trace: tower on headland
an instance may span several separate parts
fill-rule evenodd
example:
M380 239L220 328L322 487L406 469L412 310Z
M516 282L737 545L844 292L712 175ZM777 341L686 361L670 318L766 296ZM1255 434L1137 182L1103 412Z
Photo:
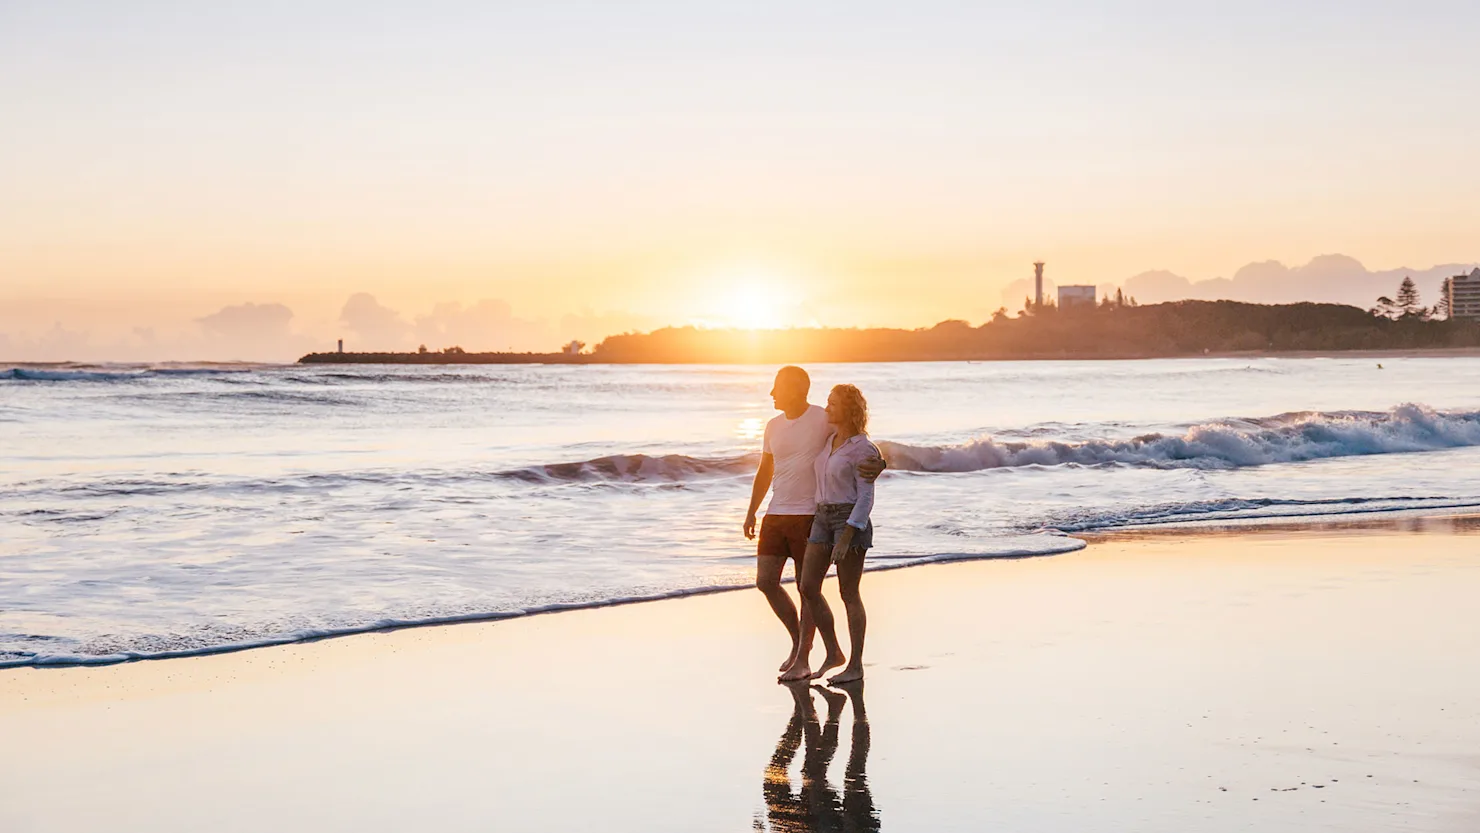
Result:
M344 348L343 339L339 339L337 345L337 352L342 354L344 352Z
M1042 307L1044 299L1043 294L1043 272L1045 264L1042 260L1034 263L1035 271L1035 295L1034 304L1035 308Z

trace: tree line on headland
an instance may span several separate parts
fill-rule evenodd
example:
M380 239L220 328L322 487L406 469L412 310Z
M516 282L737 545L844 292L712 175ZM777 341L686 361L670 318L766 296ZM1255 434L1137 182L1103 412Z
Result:
M1182 301L1150 305L1122 301L1062 309L1049 305L1028 308L1014 318L1001 311L980 327L954 319L921 330L805 328L773 330L706 329L689 326L609 336L589 352L546 353L468 353L458 348L426 353L324 353L305 356L303 362L450 364L499 363L751 363L927 361L1013 359L1096 359L1190 356L1217 353L1430 349L1480 347L1480 322L1437 318L1444 311L1420 307L1412 287L1404 286L1395 300L1384 298L1371 311L1345 305L1308 303L1265 305L1226 301Z

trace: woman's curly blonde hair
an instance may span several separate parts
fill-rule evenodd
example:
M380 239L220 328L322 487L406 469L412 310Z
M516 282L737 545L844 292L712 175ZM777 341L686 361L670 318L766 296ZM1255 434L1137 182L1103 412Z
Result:
M856 386L849 384L838 384L831 391L838 396L842 407L842 413L846 424L850 425L859 433L866 433L868 420L868 406L865 397Z

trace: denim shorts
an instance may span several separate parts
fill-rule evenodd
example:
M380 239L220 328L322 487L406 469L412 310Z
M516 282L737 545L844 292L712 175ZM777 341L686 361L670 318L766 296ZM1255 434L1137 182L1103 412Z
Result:
M809 543L835 546L855 505L853 504L820 504L817 509L810 532ZM872 547L873 527L870 519L863 530L855 529L852 541L852 548L866 550Z

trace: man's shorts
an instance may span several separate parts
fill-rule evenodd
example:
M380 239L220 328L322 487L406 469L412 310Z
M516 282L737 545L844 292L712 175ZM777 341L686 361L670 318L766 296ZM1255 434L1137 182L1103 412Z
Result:
M758 541L757 554L761 556L777 556L794 559L799 565L802 561L814 520L814 515L778 515L766 514L762 520Z

